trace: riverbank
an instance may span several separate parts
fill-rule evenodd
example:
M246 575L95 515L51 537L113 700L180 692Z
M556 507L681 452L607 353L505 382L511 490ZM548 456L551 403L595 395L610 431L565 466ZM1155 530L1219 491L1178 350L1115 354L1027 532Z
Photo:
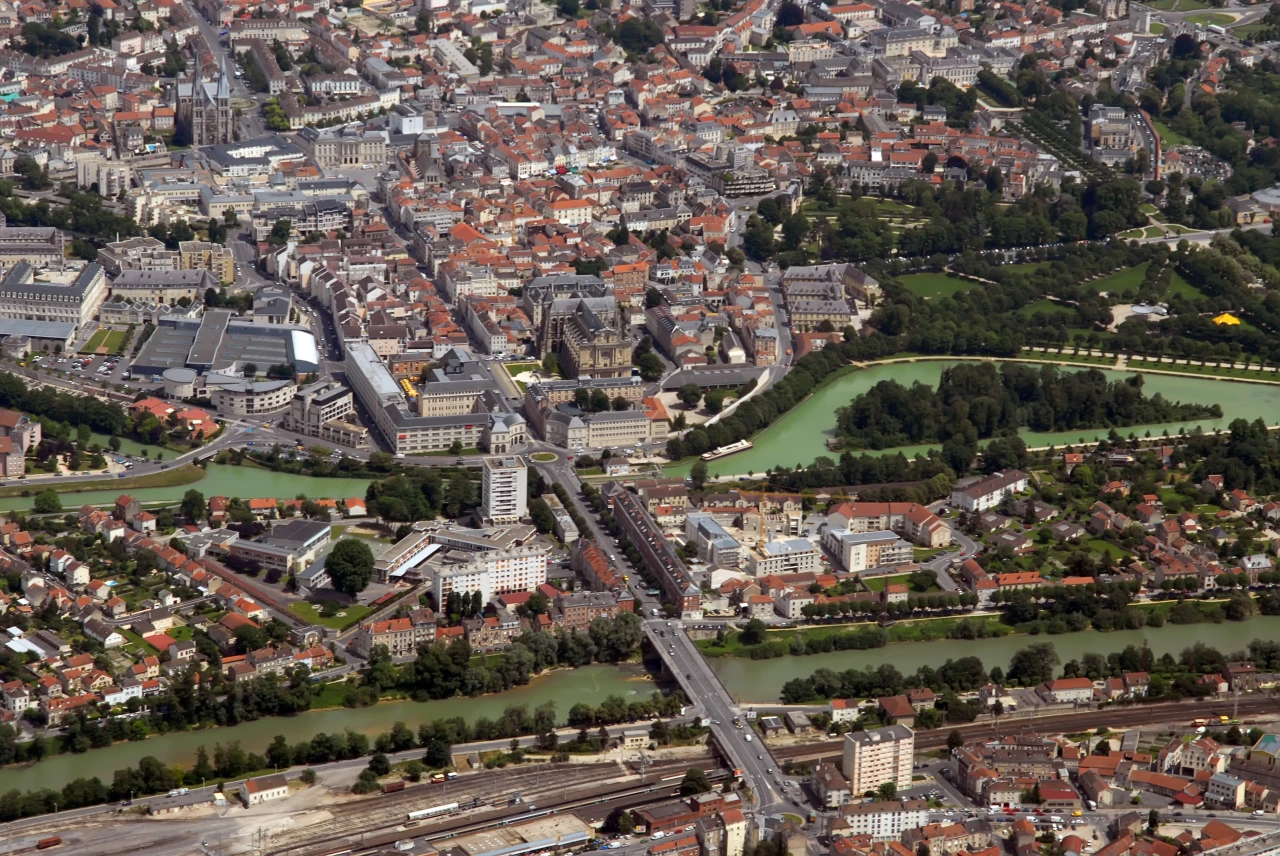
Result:
M528 684L501 693L422 702L408 700L386 701L363 708L330 707L309 710L290 717L269 717L234 725L153 735L144 740L119 743L81 753L61 753L29 765L0 768L0 793L15 790L59 789L76 778L93 775L109 783L115 770L136 766L143 757L155 757L165 766L191 767L202 745L212 757L214 746L236 743L247 753L263 753L277 735L284 735L291 745L325 734L340 735L349 730L371 737L390 731L397 721L414 730L426 723L458 717L473 724L483 719L498 720L509 707L523 706L530 711L547 702L555 702L557 723L564 725L571 707L581 702L595 707L612 694L633 702L661 688L641 666L630 664L622 666L598 665L553 670L534 677Z
M60 494L68 494L107 490L126 491L137 489L182 486L195 484L206 476L202 468L193 464L185 464L160 472L123 478L106 478L98 480L79 482L68 482L55 478L29 479L23 482L0 487L0 497L32 496L46 490L52 490Z
M363 498L371 480L367 478L319 477L284 473L262 468L210 463L202 467L189 465L130 479L108 479L80 484L68 483L66 489L75 492L74 505L110 506L121 493L127 492L145 505L178 504L187 490L195 488L208 497L221 495L226 497L292 499L299 495L310 497ZM28 510L34 505L34 495L47 487L45 482L33 484L29 481L12 487L28 491L29 495L0 494L0 512L12 510ZM141 482L152 477L170 477L179 472L201 473L198 479L172 483ZM59 479L49 479L48 487L54 487Z
M820 669L841 671L891 665L907 676L924 666L937 668L948 660L976 656L988 670L996 666L1007 670L1014 652L1031 644L1052 643L1062 664L1090 653L1105 655L1119 652L1129 645L1148 648L1156 658L1166 654L1175 656L1198 641L1227 654L1246 648L1250 640L1280 638L1280 616L1257 616L1242 622L1205 623L1186 625L1169 624L1135 630L1097 631L1091 629L1075 633L962 640L945 639L893 645L891 655L883 648L841 650L817 654L756 660L732 656L708 658L709 663L732 696L739 702L777 703L783 684L795 678L808 676ZM1061 675L1061 665L1054 671Z

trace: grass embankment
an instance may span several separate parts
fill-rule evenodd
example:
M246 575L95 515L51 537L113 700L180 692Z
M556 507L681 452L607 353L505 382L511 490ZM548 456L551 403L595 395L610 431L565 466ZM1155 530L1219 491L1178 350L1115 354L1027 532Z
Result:
M931 641L947 637L951 629L965 618L951 617L939 617L902 620L885 629L890 643ZM784 630L766 631L764 644L779 641L788 643L797 634L805 638L818 638L853 631L864 630L875 627L875 622L863 622L810 626ZM696 643L702 655L709 657L736 656L749 658L753 646L742 645L737 632L727 633L723 645L713 639L701 640ZM971 622L988 624L991 637L1015 633L1014 629L1001 623L998 615L980 615L967 617Z
M164 471L144 475L122 478L107 478L84 482L62 482L51 480L32 481L0 487L0 497L10 497L28 495L51 489L58 493L76 493L90 491L119 489L123 492L132 489L180 486L198 482L205 476L205 470L189 463Z

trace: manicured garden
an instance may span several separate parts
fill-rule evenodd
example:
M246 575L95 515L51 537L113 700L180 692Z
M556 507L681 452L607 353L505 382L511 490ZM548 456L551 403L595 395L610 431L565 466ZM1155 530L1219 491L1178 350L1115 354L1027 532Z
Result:
M973 281L948 276L938 272L931 272L906 275L898 278L899 282L912 293L924 298L929 299L951 296L977 287L981 284Z
M87 354L107 353L112 354L118 353L124 345L126 335L124 331L104 329L98 329L80 352Z
M339 607L335 613L326 615L327 610L308 602L297 602L290 605L290 611L307 622L340 630L344 630L354 625L363 619L373 611L370 607L359 604L355 604Z

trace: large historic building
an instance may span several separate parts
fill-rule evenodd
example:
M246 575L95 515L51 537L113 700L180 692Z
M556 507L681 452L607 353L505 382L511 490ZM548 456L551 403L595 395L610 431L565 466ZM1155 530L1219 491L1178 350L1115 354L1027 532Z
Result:
M230 82L224 60L216 82L203 81L198 55L191 82L178 82L176 89L176 119L179 126L186 129L190 135L190 143L194 146L220 145L234 140L234 119L230 99Z

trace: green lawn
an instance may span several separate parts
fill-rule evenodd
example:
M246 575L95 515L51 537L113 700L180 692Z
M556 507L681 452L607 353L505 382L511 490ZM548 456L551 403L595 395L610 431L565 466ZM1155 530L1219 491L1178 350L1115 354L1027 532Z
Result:
M1113 559L1120 560L1129 558L1131 554L1116 545L1104 540L1100 538L1093 538L1084 542L1084 545L1091 550L1100 553L1110 553Z
M1105 291L1110 293L1121 292L1139 287L1144 279L1149 262L1144 264L1118 271L1100 279L1088 283L1084 286L1092 291L1098 292Z
M1074 308L1064 305L1060 303L1046 299L1042 299L1018 310L1018 314L1029 317L1034 315L1038 312L1042 312L1048 314L1074 314Z
M1150 25L1149 30L1152 35L1158 36L1164 33L1166 29L1166 25L1156 22L1152 22Z
M949 277L941 273L927 273L913 274L899 277L898 281L911 292L926 299L944 297L967 291L977 287L979 283L961 279Z
M946 551L944 548L927 548L915 547L913 550L913 557L916 562L922 562L934 557Z
M1046 266L1049 262L1027 262L1023 263L1017 263L1000 265L1000 270L1005 271L1011 271L1025 273L1030 273Z
M1160 137L1162 144L1166 146L1189 145L1191 141L1177 133L1172 131L1168 126L1161 121L1154 119L1152 121L1155 128Z
M528 371L541 370L541 364L536 362L518 362L516 363L505 363L503 364L507 371L512 377Z
M105 348L107 353L117 353L121 348L127 335L123 331L99 329L91 338L80 353L97 353L100 349Z
M909 574L902 574L898 575L891 575L877 576L863 579L863 583L869 591L878 592L883 591L886 586L890 584L908 584ZM928 594L942 591L938 586L934 585L927 590ZM909 590L910 595L922 594L913 590Z
M1250 38L1259 33L1269 31L1270 26L1259 23L1255 23L1231 28L1231 35L1244 39Z
M1212 25L1223 26L1227 26L1234 22L1235 18L1230 15L1219 13L1206 13L1188 16L1186 20L1194 24L1205 26Z
M1173 274L1165 294L1169 297L1180 295L1190 298L1199 297L1203 296L1199 289L1190 283L1176 271Z
M341 614L331 617L322 617L317 606L307 602L298 602L290 605L290 611L304 620L311 623L340 630L344 630L354 625L372 612L369 607L357 604L348 606L340 610Z

